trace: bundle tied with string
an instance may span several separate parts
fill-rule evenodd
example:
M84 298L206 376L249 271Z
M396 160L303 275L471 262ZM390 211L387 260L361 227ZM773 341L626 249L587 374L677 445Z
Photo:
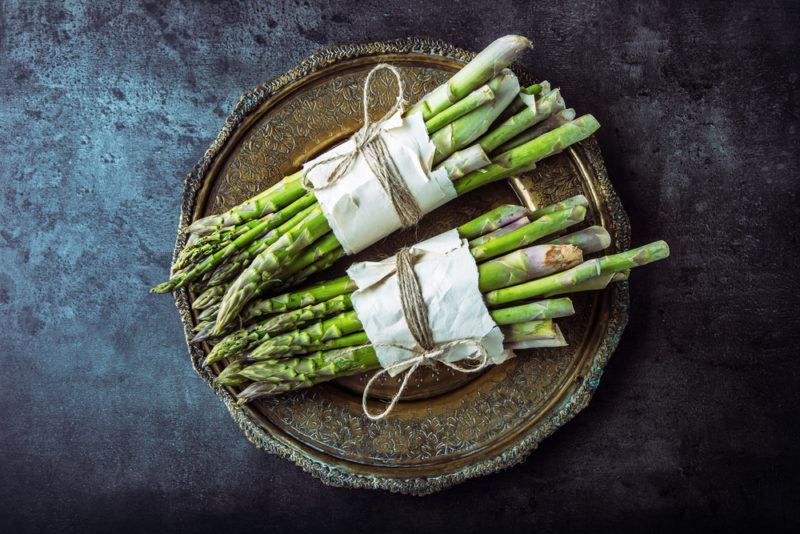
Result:
M466 241L459 237L456 229L400 251L397 255L379 262L359 262L350 267L348 274L358 287L351 298L355 310L383 369L372 377L365 388L362 401L364 412L371 420L381 419L390 413L420 366L439 362L459 372L477 372L488 365L500 363L514 354L503 348L503 335L485 305L479 289L477 266ZM396 376L404 371L405 375L398 390L385 410L377 415L369 411L367 401L370 389L376 380L385 374Z
M357 253L395 231L417 224L422 216L456 197L457 193L445 169L432 170L435 145L430 141L421 112L403 118L405 104L402 77L396 68L387 64L380 64L370 71L365 81L363 91L363 127L348 140L305 164L303 183L306 188L313 191L334 235L348 254ZM380 70L389 70L397 80L398 93L393 106L377 121L371 122L368 114L371 82Z

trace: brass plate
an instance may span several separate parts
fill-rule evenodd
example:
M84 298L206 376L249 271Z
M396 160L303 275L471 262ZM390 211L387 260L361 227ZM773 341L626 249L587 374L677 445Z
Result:
M200 367L208 347L189 346L193 367L218 394L251 443L288 459L327 484L424 495L477 476L492 473L522 461L546 437L586 406L627 322L628 288L625 282L601 292L574 296L577 315L560 322L570 346L560 349L520 351L517 358L478 375L456 375L448 369L426 370L413 379L413 388L389 418L372 423L361 414L360 399L365 376L352 377L292 394L237 407L230 390L213 385L213 376L220 370ZM440 83L474 54L435 40L412 38L386 42L331 47L319 51L282 76L255 89L241 99L212 146L186 179L175 255L183 245L183 229L197 217L227 209L277 181L312 156L353 134L361 120L361 90L366 73L377 63L390 62L401 68L411 103ZM608 179L596 141L591 139L544 162L526 176L477 190L427 215L418 228L393 235L355 257L344 260L323 275L328 278L339 274L354 260L383 258L399 248L445 231L501 203L522 201L531 208L583 192L591 201L587 224L603 224L613 236L615 250L629 246L629 222ZM374 86L373 113L387 110L395 96L394 80L386 74ZM190 310L191 295L183 289L175 294L188 339L195 320ZM376 397L386 397L397 384L392 380L376 389ZM514 67L523 84L535 80L520 67Z

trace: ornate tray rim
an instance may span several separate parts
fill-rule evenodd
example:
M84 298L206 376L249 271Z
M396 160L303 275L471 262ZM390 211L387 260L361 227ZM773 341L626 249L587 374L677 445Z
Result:
M433 477L388 477L351 472L345 465L330 465L311 457L291 443L267 431L252 412L240 406L226 389L215 384L213 374L201 365L204 355L203 350L188 343L193 333L192 318L188 291L182 288L173 294L180 315L193 367L225 405L249 441L259 448L291 461L326 484L338 487L384 490L395 493L423 495L446 489L469 479L498 472L520 463L546 438L571 419L588 404L598 385L604 368L617 346L628 320L629 291L627 282L622 282L612 291L610 320L602 342L593 358L589 372L575 390L551 415L535 426L519 441L496 455L462 467L456 471ZM226 144L246 122L250 113L258 109L273 95L287 86L339 61L385 54L405 54L412 53L445 57L465 62L476 55L438 39L419 37L409 37L394 40L359 44L335 45L318 50L283 75L264 83L242 96L214 141L184 180L177 238L173 253L173 263L185 243L185 230L191 222L205 178ZM596 140L592 137L582 143L583 150L608 201L606 206L615 226L618 242L623 248L629 245L630 228L627 216L610 182Z

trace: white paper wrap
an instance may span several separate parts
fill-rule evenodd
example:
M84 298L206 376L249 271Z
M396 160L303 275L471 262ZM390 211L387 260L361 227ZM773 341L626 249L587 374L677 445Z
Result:
M436 344L463 339L479 339L489 355L492 363L499 363L514 355L509 351L503 351L503 333L491 317L479 291L477 266L469 251L467 241L460 238L456 229L417 244L410 249L414 259L413 265L428 312L429 322ZM380 262L359 262L350 267L347 272L359 288L352 294L352 303L372 344L391 344L412 349L416 344L403 314L396 272L394 256ZM376 346L377 357L384 368L417 356L412 352L394 347ZM447 350L442 359L453 362L474 356L475 348L469 345L457 345ZM389 372L393 377L407 368L399 366Z
M338 159L308 169L315 163L340 154L346 154L352 151L354 143L351 139L304 164L308 179L315 188L315 195L334 234L347 254L354 254L401 228L401 222L388 195L370 169L363 156L359 155L346 174L333 184L327 185L327 179L339 163ZM382 124L382 133L394 162L423 213L427 213L458 196L444 168L432 173L432 165L435 148L428 135L420 112L404 118L399 111Z

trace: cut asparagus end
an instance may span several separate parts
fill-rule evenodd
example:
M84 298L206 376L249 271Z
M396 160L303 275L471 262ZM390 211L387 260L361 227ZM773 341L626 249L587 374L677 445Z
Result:
M582 250L584 254L589 254L603 250L610 246L611 242L611 237L607 230L601 226L592 226L585 229L561 237L550 242L552 244L570 244L578 247Z
M495 94L487 84L477 89L455 104L449 107L425 122L426 128L429 134L434 132L495 98Z
M522 206L511 204L504 204L493 209L461 225L457 229L460 237L468 240L476 238L498 229L527 216L530 212L528 209Z
M504 68L509 66L523 51L532 48L532 44L527 38L516 35L507 35L496 40L489 45L471 61L461 69L447 82L438 87L424 97L408 111L408 114L422 112L424 120L428 120L461 99L496 75Z
M435 168L434 171L444 168L446 171L450 180L454 181L469 173L486 166L490 164L490 160L480 145L473 145L465 149L454 153Z

